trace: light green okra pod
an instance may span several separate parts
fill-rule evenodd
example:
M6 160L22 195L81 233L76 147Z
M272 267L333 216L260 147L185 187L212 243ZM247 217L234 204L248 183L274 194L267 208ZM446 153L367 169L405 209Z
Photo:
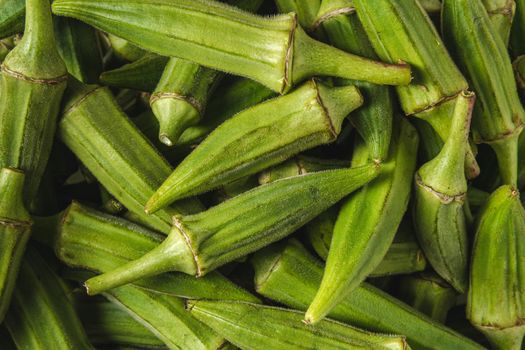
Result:
M408 342L413 349L422 350L429 349L448 349L479 350L484 348L469 339L438 323L423 314L367 283L364 283L349 295L329 314L331 318L373 331L406 335ZM311 256L299 242L292 239L285 246L279 245L274 245L257 252L253 259L253 265L255 269L255 285L257 292L264 296L296 309L305 310L312 300L322 279L323 268L319 261Z
M416 166L417 152L419 140L416 131L407 120L402 119L397 121L389 154L382 166L383 170L380 176L365 186L346 200L342 206L335 224L322 282L317 294L306 313L305 321L309 323L317 322L327 315L335 306L365 280L383 260L393 240L399 225L407 209L412 185L412 179ZM370 156L364 143L356 146L352 163L353 167L365 164Z
M461 293L466 291L468 280L468 248L465 216L463 207L467 190L467 184L464 174L464 166L465 150L468 145L468 136L472 110L474 102L474 94L465 92L455 98L456 105L453 115L453 121L449 137L438 155L434 159L424 164L415 174L415 189L413 215L417 236L426 257L436 272Z
M56 120L62 95L66 85L66 68L57 51L54 36L49 0L27 0L25 36L7 56L1 65L0 88L0 168L11 167L24 171L26 175L25 181L24 196L25 204L29 205L36 193L50 153L56 126Z
M516 8L515 15L511 30L510 41L510 50L513 54L514 57L525 54L525 40L523 40L523 36L525 32L525 0L515 0Z
M25 6L25 0L0 0L0 7L3 11L0 11L0 38L5 38L17 33L22 32L24 28Z
M512 24L516 8L516 4L515 0L481 0L487 12L495 32L499 35L503 42L505 46L508 46Z
M495 150L503 183L515 186L517 181L518 145L518 139L525 121L525 113L516 90L516 85L511 62L506 49L498 33L494 30L487 13L480 0L445 0L443 7L443 27L444 37L449 49L459 65L466 74L477 97L472 124L473 139L477 143L487 143Z
M14 169L5 168L0 170L0 281L0 323L2 322L11 302L12 295L26 244L29 238L31 231L32 220L23 203L23 199L24 173Z
M267 17L256 16L219 2L211 2L203 0L184 0L170 1L148 0L135 0L123 2L116 0L95 1L91 0L58 0L53 3L54 14L77 18L100 29L122 37L143 48L162 55L191 60L203 66L251 78L278 92L285 92L304 79L317 75L326 75L359 80L364 80L381 84L408 84L410 80L410 68L404 64L387 64L348 54L308 37L297 23L295 13Z
M191 275L202 276L218 267L242 257L289 235L345 196L375 178L380 171L378 165L368 165L361 167L320 172L285 179L253 189L207 210L199 214L175 217L173 230L165 241L141 258L124 265L110 272L91 279L85 284L90 294L96 294L107 289L149 276L169 271L180 271Z
M280 14L281 13L286 13L295 12L297 15L297 19L299 24L302 28L308 32L315 30L314 26L317 19L317 13L321 4L321 0L311 0L307 1L299 0L275 0L275 3Z
M495 349L508 350L520 349L525 331L523 320L525 316L525 286L524 282L525 274L525 266L522 258L525 253L525 212L519 198L519 192L511 186L501 186L492 194L480 213L477 224L472 256L470 285L467 302L467 317L473 325L485 334Z
M55 273L34 247L28 247L21 266L10 309L6 316L5 323L16 345L18 350L47 350L51 349L64 350L80 350L93 349L87 338L86 334L69 298L69 291L64 282Z
M59 135L61 139L93 174L109 192L129 210L136 214L144 222L150 226L166 234L171 230L172 216L176 213L188 214L203 209L196 199L180 202L171 207L166 208L153 215L145 215L144 206L147 200L171 172L171 167L167 162L120 109L108 89L92 85L80 85L76 82L74 87L69 88L62 119L59 124Z
M187 301L189 311L193 316L205 323L232 343L242 348L257 350L275 350L288 349L292 350L307 349L340 350L349 349L406 350L408 346L403 336L375 334L365 331L331 320L324 320L315 325L308 325L301 323L302 313L298 311L237 301L211 301L205 300L193 301Z
M122 60L133 62L139 60L147 54L147 51L140 48L135 45L131 44L128 40L123 39L115 35L107 34L107 39L115 56Z
M179 164L175 170L148 201L145 211L151 213L178 199L206 192L219 186L257 172L282 161L306 149L334 141L341 130L341 126L346 116L353 110L362 104L362 97L354 86L349 86L332 88L311 80L289 94L267 101L239 113L218 127L187 157Z

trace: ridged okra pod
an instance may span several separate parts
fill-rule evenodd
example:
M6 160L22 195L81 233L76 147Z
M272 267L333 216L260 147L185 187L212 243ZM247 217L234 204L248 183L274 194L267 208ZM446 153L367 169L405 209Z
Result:
M390 89L385 86L381 86L359 81L339 81L338 84L348 83L353 84L359 88L364 97L364 105L352 114L351 122L368 146L370 159L377 161L383 161L388 155L388 149L392 131L393 109L393 103ZM351 0L323 0L318 15L317 25L321 25L330 41L334 46L348 52L372 59L377 60L378 58L356 14Z
M66 68L57 51L54 37L49 0L28 0L27 5L25 34L20 42L7 56L1 65L0 88L0 168L11 167L24 171L26 175L24 193L24 200L27 206L31 201L36 193L50 153L56 126L56 120L60 103L66 84Z
M513 187L506 185L497 189L491 196L479 214L472 256L470 283L467 304L467 317L474 326L484 333L495 348L508 350L520 349L525 331L523 320L525 316L525 286L524 282L525 266L523 260L523 255L525 251L525 212L519 198L519 192Z
M22 32L24 28L25 4L26 0L0 0L0 7L2 10L0 13L0 38L5 38L17 33Z
M218 267L248 254L285 237L299 228L345 196L370 181L378 175L379 169L377 165L367 165L362 167L320 172L284 179L267 185L263 185L226 201L199 214L174 217L174 228L167 239L154 249L139 259L124 265L112 271L88 280L85 285L90 294L96 294L107 289L149 276L169 271L180 271L191 275L202 276Z
M456 61L467 76L477 97L472 124L473 139L477 143L487 143L495 150L503 183L515 186L517 181L517 163L518 139L525 121L525 113L518 96L511 62L506 48L498 34L493 27L481 0L445 0L443 4L443 29L445 41Z
M40 255L34 247L29 247L22 262L10 309L5 318L5 323L16 345L19 350L46 350L50 349L65 350L76 350L93 349L87 338L86 334L69 298L69 291L65 284Z
M464 164L465 150L468 145L468 135L474 99L474 94L466 92L455 97L455 107L450 134L439 154L433 159L422 166L415 175L415 189L413 217L417 236L426 257L438 274L460 292L466 291L468 282L467 261L468 249L465 217L463 207L467 190L467 184L464 174Z
M13 291L18 274L25 247L30 235L32 222L31 218L24 205L23 200L24 174L16 169L5 168L0 170L0 323L1 323L9 307Z
M62 140L110 193L127 208L150 226L167 234L170 230L172 222L172 216L176 213L186 214L200 210L200 205L197 200L192 200L181 202L161 210L153 215L145 215L144 206L147 200L171 172L171 167L122 111L115 101L108 89L93 85L81 85L75 82L75 86L69 90L62 118L59 124L59 135Z
M237 301L209 301L205 300L193 301L189 300L186 305L193 316L205 323L232 343L242 348L257 350L275 350L288 349L292 350L307 349L322 349L326 350L345 349L351 349L404 350L409 348L403 336L375 334L365 331L331 320L324 320L314 326L301 323L302 313L298 311Z
M510 50L514 57L525 54L525 41L523 40L523 36L525 32L525 0L515 0L516 8L514 20L512 26L510 38Z
M315 323L324 317L343 299L365 280L372 271L381 263L393 241L395 234L407 208L412 186L412 179L416 166L418 139L417 133L407 120L402 119L394 132L389 154L382 166L383 170L380 176L349 197L342 206L335 224L322 282L317 294L305 315L305 322ZM367 163L369 154L365 145L356 145L352 166L360 166Z
M353 110L362 104L362 97L354 86L332 88L315 81L311 80L289 94L264 102L241 112L219 126L187 157L183 160L149 200L146 206L146 211L151 213L178 199L206 192L227 183L257 172L282 161L306 149L334 141L341 130L341 126L346 116Z
M200 0L182 0L166 2L155 0L135 0L124 3L117 0L60 0L53 3L54 14L77 18L104 31L117 35L145 49L161 55L176 57L193 61L203 66L253 79L278 92L285 92L294 85L309 77L323 75L352 79L369 81L373 83L398 85L410 83L410 68L404 64L385 64L349 54L310 38L297 23L296 17L293 13L267 17L253 15L223 3Z
M489 16L490 21L495 31L499 36L503 42L506 47L508 44L512 25L515 12L516 4L515 0L481 0Z
M147 51L146 51L141 48L134 45L127 40L121 38L115 35L107 34L107 40L111 48L112 52L115 56L121 60L132 62L138 60L147 55Z
M317 13L321 4L321 0L298 1L296 0L275 0L275 3L280 14L281 13L288 13L293 12L297 14L297 20L299 24L306 32L310 32L313 30L315 30L314 25L317 18Z
M364 329L386 333L402 334L406 336L409 344L414 349L484 349L469 339L438 323L421 313L384 292L364 282L335 307L329 315L333 319L351 324ZM256 253L252 261L255 269L255 285L257 292L266 297L296 309L305 310L313 299L322 279L323 268L319 261L311 256L303 246L297 241L292 239L285 246L279 245L270 246Z
M124 219L106 214L74 202L60 218L57 238L55 244L55 251L60 260L72 267L83 268L93 271L104 272L110 271L135 259L139 258L157 246L162 242L163 236L155 232ZM207 298L233 299L257 302L257 298L234 284L217 272L213 272L202 278L198 279L183 273L168 273L136 281L136 286L153 292L194 299Z

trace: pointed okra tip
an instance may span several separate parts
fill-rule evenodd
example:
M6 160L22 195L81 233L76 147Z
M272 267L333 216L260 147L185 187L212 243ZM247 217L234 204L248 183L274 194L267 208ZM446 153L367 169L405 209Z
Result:
M176 144L183 132L189 127L194 125L199 121L201 116L198 108L182 97L175 97L168 93L164 94L153 94L150 100L150 103L152 110L159 122L159 140L168 146L172 146Z

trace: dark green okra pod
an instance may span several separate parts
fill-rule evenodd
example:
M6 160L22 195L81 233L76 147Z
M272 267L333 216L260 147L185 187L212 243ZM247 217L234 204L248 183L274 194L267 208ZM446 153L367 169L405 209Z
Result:
M419 350L444 349L480 350L484 348L469 339L438 323L421 313L369 284L364 283L349 295L329 314L331 318L373 331L406 335L411 348ZM313 299L321 281L323 272L323 268L319 261L312 257L297 241L292 239L285 246L279 245L274 245L257 252L253 259L253 265L255 269L255 286L257 291L264 296L296 309L305 310Z
M479 215L472 255L470 283L467 304L467 316L473 325L484 333L493 345L495 349L508 350L520 349L525 331L523 320L525 316L525 289L524 278L525 268L523 257L525 250L525 212L519 198L519 192L511 186L502 186L493 193Z
M506 47L508 44L512 25L515 12L516 4L515 0L481 0L488 14L493 27L495 32L498 34Z
M34 247L28 247L21 266L10 309L6 316L5 323L11 335L19 350L47 350L51 349L64 350L76 350L93 349L87 338L86 334L69 298L69 291L64 283L41 256Z
M390 147L389 155L382 166L383 170L380 176L365 186L346 200L342 207L335 224L322 282L317 294L305 315L305 321L309 323L317 322L327 315L335 306L365 280L383 260L394 238L395 234L407 208L412 186L412 179L416 166L418 139L417 133L407 120L401 119L396 126ZM352 166L359 166L367 163L369 154L365 145L356 145Z
M473 137L476 143L487 143L495 150L503 183L515 186L517 182L518 144L518 139L525 121L525 112L522 107L517 92L511 62L506 49L498 33L494 30L487 13L480 0L445 0L443 7L443 29L445 40L456 61L467 75L477 97L472 124Z
M26 244L29 238L31 230L31 218L24 205L23 200L24 173L14 169L5 168L0 170L0 281L0 323L2 322L9 306Z
M5 38L12 35L23 31L24 27L25 8L26 2L25 0L0 0L0 9L3 9L0 12L0 39Z
M376 334L365 331L331 320L324 320L315 325L301 324L302 313L298 311L237 301L210 301L206 300L194 301L189 300L186 305L193 316L205 323L232 343L242 348L257 350L276 350L287 349L291 350L312 349L334 350L339 349L351 349L404 350L408 348L404 337L400 336Z
M455 109L452 116L453 120L449 137L438 155L433 159L422 166L415 175L415 191L413 213L416 234L427 259L438 274L460 292L466 291L468 280L468 250L466 225L463 207L467 190L467 184L464 174L464 166L465 150L468 146L468 136L472 110L474 102L474 95L465 91L455 98Z
M320 172L284 179L267 185L263 185L240 195L198 214L174 217L174 227L168 238L157 247L142 257L112 271L88 280L85 285L91 295L138 279L168 271L180 271L191 275L202 276L222 265L244 256L288 235L348 194L367 183L378 175L379 169L377 165L368 165L361 167Z
M281 162L303 150L334 141L341 130L341 126L346 116L353 110L362 104L362 97L354 86L332 88L311 79L291 93L265 102L243 111L222 124L215 130L187 157L178 165L176 169L148 201L145 211L151 213L178 199L206 192L224 184L254 173Z
M523 55L517 57L513 64L516 80L519 88L525 90L525 55Z
M523 36L525 32L525 0L515 0L516 8L514 20L512 26L510 38L510 51L512 52L514 57L521 55L525 55L525 40L523 40Z
M165 208L154 215L145 215L144 206L147 200L171 172L171 167L122 111L116 103L108 89L92 85L80 85L75 81L75 86L70 89L67 98L62 119L59 124L59 137L75 154L111 194L129 210L136 214L139 218L150 226L166 234L171 230L172 216L176 213L182 213L186 214L198 211L202 208L196 199L177 203L172 207Z
M155 0L135 0L123 2L116 0L58 0L53 3L54 14L77 18L100 29L122 37L148 50L162 55L191 60L203 66L253 79L278 92L285 92L303 80L316 75L336 76L344 78L368 81L381 84L408 84L410 80L410 67L404 64L385 64L349 54L308 37L298 24L294 13L268 17L256 16L219 2L210 2L203 0L182 0L166 2Z
M0 40L0 64L1 64L7 55L13 48L14 46L13 37L11 37L6 39Z
M24 171L26 175L24 193L24 200L27 206L31 201L36 193L50 153L56 126L56 120L62 95L66 85L66 68L57 51L54 36L49 0L27 0L25 35L15 48L8 54L1 66L0 89L0 168L11 167Z
M144 50L137 46L132 44L128 41L117 36L111 34L107 34L107 39L115 56L122 60L127 61L133 62L138 60L147 55L147 51Z

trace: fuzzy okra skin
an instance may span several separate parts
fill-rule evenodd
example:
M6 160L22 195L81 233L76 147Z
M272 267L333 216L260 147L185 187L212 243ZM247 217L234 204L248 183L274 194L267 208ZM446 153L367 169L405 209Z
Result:
M506 48L498 34L493 27L481 0L445 0L443 6L443 29L445 41L460 68L465 72L471 83L478 100L474 108L474 116L472 124L473 137L476 143L487 143L495 150L503 183L515 186L517 181L518 145L518 139L525 122L525 111L522 106L516 88L516 84L510 59Z
M23 200L23 190L25 177L24 173L15 169L4 168L0 170L0 323L2 322L9 307L18 273L25 248L30 235L32 222L31 218L24 205Z
M23 31L24 27L25 4L25 0L0 0L0 7L2 10L0 13L0 38L5 38L9 36Z
M28 0L27 5L25 34L20 42L6 57L1 66L0 85L0 168L11 167L19 169L26 173L24 193L24 198L26 205L30 204L36 193L50 153L61 99L66 85L66 68L57 51L54 36L49 0Z
M391 245L400 223L407 209L412 185L412 179L416 166L417 152L419 140L416 131L407 120L401 119L396 126L390 147L390 153L382 166L384 170L379 177L372 181L346 200L342 207L334 227L332 238L322 282L317 294L304 316L307 323L316 323L324 317L343 299L365 280L382 261ZM353 166L365 165L369 156L365 144L357 145L354 153Z
M457 291L462 292L466 291L468 282L467 261L468 249L465 216L463 207L467 189L467 184L464 174L464 168L465 150L468 145L468 136L472 110L474 102L474 93L464 92L456 97L455 102L456 106L452 116L453 120L449 137L438 155L433 159L422 166L415 175L415 189L413 213L416 234L428 260L437 273L453 286Z
M448 349L479 350L484 348L469 339L434 321L430 318L373 286L363 283L343 300L329 315L333 319L348 323L362 328L378 332L400 334L405 335L411 347L418 350L437 349ZM305 310L314 297L322 278L323 268L320 262L312 256L308 252L298 241L293 239L284 245L274 245L259 251L254 256L252 260L255 271L255 288L259 294L293 308L301 310Z
M334 141L340 132L342 123L348 114L362 104L362 97L356 87L350 86L332 88L311 80L289 94L264 102L241 112L219 126L187 157L179 164L175 170L148 201L145 208L146 212L152 213L176 200L208 191L281 162L303 150Z
M366 80L374 83L398 85L410 83L410 67L404 64L387 64L348 54L308 37L298 24L294 13L267 17L253 15L223 3L198 0L161 1L157 0L135 0L123 2L116 0L58 0L53 3L54 14L77 18L100 29L124 38L148 50L162 55L191 60L203 66L251 78L278 92L285 92L301 81L312 76L326 75L359 80Z
M515 0L481 0L488 14L493 27L495 32L499 35L503 42L505 46L508 46L510 35L512 25L516 7L516 3Z
M28 247L21 266L10 309L6 316L5 323L16 345L19 350L45 350L49 349L66 350L76 350L93 349L69 298L69 292L64 282L55 273L34 247Z
M301 323L302 313L298 311L237 301L213 301L203 300L195 301L189 300L186 305L193 316L205 323L232 343L242 348L257 350L275 350L288 349L292 350L307 349L316 349L333 350L351 349L404 350L409 348L403 336L375 334L365 331L331 320L325 320L314 326Z
M255 188L198 214L174 218L174 227L168 238L157 247L142 257L107 273L88 280L85 285L91 295L138 279L168 271L180 271L191 275L202 276L220 266L251 253L288 235L299 228L345 196L375 178L381 172L377 164L360 167L319 172L285 179Z
M186 200L161 210L153 215L145 215L144 206L147 200L171 172L171 167L167 162L121 110L108 89L93 85L85 85L75 82L75 86L68 89L65 106L58 130L60 138L73 152L110 193L128 209L137 215L150 226L166 234L170 231L173 214L178 213L186 214L201 210L201 206L197 199Z
M525 331L523 320L525 316L525 287L524 282L525 266L523 260L523 255L525 251L525 212L519 198L519 191L507 184L497 189L491 196L479 214L472 256L470 284L467 302L467 317L473 325L484 333L496 349L508 350L521 349L521 345Z

